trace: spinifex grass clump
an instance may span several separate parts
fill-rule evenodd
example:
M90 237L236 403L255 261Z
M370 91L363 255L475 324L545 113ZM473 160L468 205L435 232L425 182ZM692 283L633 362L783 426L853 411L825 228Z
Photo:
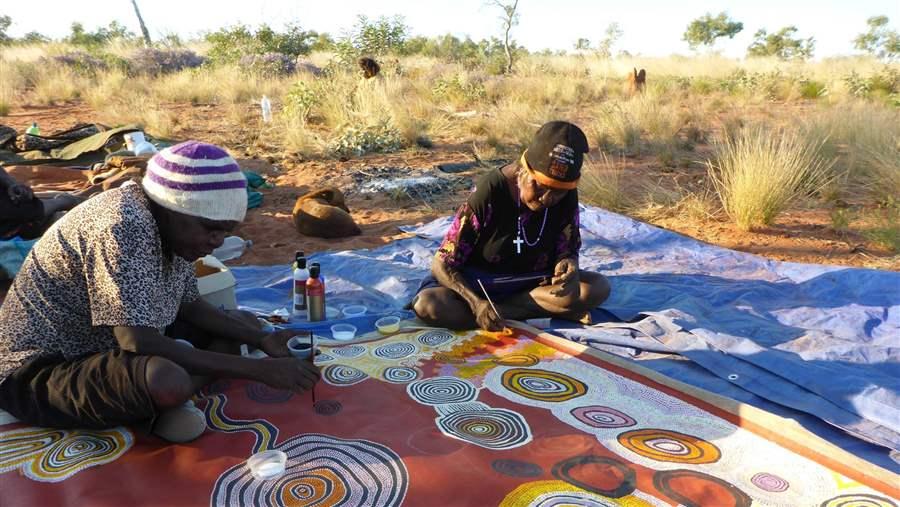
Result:
M744 129L731 140L726 140L718 146L716 160L707 162L708 172L725 212L741 229L748 230L752 227L771 224L777 216L798 198L816 192L829 182L832 175L830 170L834 161L823 159L818 153L824 139L815 142L789 131L771 131L758 125Z

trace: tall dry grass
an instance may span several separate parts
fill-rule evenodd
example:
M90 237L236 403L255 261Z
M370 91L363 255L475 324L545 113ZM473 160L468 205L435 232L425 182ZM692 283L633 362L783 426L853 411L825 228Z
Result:
M581 201L613 211L624 211L628 206L628 200L623 189L623 169L624 163L612 160L602 152L594 157L586 157L579 186L579 196Z
M793 131L776 131L755 124L740 131L733 140L726 140L718 145L715 159L707 162L708 174L725 212L741 229L748 230L754 227L771 224L778 215L799 198L821 190L833 176L831 169L834 161L823 158L819 153L825 139L811 139Z

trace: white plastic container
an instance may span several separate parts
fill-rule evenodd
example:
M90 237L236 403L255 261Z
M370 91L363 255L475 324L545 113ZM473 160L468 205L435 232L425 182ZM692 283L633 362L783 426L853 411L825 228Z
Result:
M208 255L195 262L195 273L197 277L198 289L202 299L215 306L224 309L232 310L237 309L235 293L236 280L228 268L215 257Z
M241 238L237 236L229 236L224 239L223 244L212 252L212 255L223 262L239 258L246 250L252 246L252 241Z
M260 102L262 117L264 123L269 123L272 119L272 107L271 102L267 96L264 94Z
M350 318L359 317L365 315L367 310L367 307L363 305L348 305L342 308L343 317Z
M287 345L290 353L294 357L302 359L310 358L312 349L310 340L303 336L294 336L288 341Z
M332 335L333 339L340 341L347 341L352 340L355 336L357 329L354 325L348 324L340 323L342 324L336 324L331 326Z
M379 319L375 322L375 326L381 334L390 334L398 332L400 328L399 324L401 319L395 316L387 316Z
M137 155L153 154L158 151L155 146L148 142L145 138L143 132L138 131L134 132L130 132L123 135L123 136L127 149Z
M257 479L264 480L268 480L276 478L284 474L287 457L285 452L277 450L267 450L255 454L247 460L247 464L251 472Z

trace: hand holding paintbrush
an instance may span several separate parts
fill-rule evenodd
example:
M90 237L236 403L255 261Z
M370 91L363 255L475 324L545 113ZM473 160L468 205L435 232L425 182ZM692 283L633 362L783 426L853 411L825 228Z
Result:
M497 318L501 321L499 324L502 324L504 320L502 316L499 312L494 304L480 279L476 279L487 301ZM499 331L503 334L508 335L514 334L510 328L500 325L495 326L503 328ZM490 331L494 331L496 330L485 326L485 330ZM478 317L476 314L476 320ZM478 325L481 325L480 321Z

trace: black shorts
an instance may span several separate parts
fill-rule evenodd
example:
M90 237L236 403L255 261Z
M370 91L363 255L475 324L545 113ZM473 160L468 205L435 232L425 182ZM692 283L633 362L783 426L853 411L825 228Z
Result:
M117 348L106 352L87 355L68 361L61 355L42 355L29 360L0 383L0 407L25 423L43 427L101 429L150 421L157 415L146 381L146 366L149 356L139 356ZM214 336L187 322L179 319L165 331L166 336L188 340L197 348L206 349L212 344ZM248 312L228 311L239 318L258 324L254 315ZM235 343L233 349L219 351L239 354L239 346Z
M44 223L45 219L44 214L44 209L42 201L36 197L25 203L14 204L9 197L6 189L0 189L0 239L7 239L19 234L24 231L30 231L36 227Z
M0 407L23 422L43 427L68 428L104 429L152 419L156 415L153 402L147 386L145 373L148 356L140 356L117 349L102 353L92 354L68 361L61 355L44 355L33 358L15 370L0 385Z

